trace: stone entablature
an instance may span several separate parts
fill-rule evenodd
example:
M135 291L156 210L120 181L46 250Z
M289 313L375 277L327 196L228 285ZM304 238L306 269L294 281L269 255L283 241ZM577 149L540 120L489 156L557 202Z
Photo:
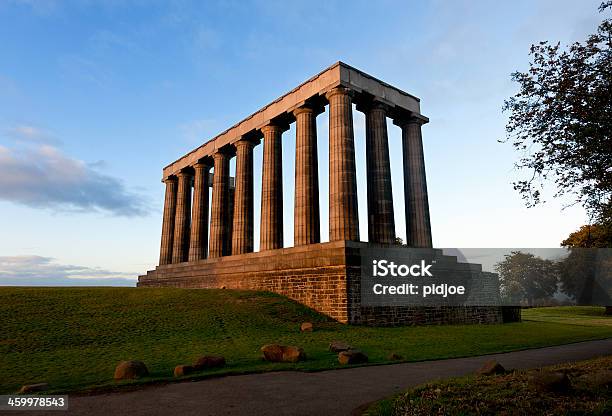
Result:
M362 96L372 97L388 106L391 118L401 118L413 115L422 119L425 124L429 120L420 114L420 99L342 62L336 63L298 86L292 90L223 132L164 168L163 173L164 180L186 168L192 166L204 157L214 155L218 149L233 143L250 134L258 134L257 131L272 121L280 118L282 120L291 119L291 112L311 100L318 100L335 87L342 86Z

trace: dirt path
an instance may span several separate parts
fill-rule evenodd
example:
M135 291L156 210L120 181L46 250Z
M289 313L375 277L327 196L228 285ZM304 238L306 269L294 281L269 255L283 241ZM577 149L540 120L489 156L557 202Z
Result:
M360 405L388 396L414 385L436 379L469 374L480 367L484 361L493 358L509 369L524 369L588 359L612 354L612 338L604 340L584 342L560 346L475 357L390 365L376 366L308 373L288 371L216 378L194 382L173 383L165 385L147 387L142 390L71 398L69 412L56 412L61 414L97 416L188 415L348 415Z

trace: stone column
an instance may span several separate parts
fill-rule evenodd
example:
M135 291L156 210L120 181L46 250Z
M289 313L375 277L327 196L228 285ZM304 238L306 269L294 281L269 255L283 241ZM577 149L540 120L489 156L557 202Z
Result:
M177 174L178 178L178 185L176 211L172 259L172 263L180 263L188 260L189 240L190 234L191 212L191 198L192 174L189 172L182 171Z
M229 163L230 155L226 152L219 150L214 156L214 168L211 215L210 230L209 257L212 258L220 257L226 254L225 248L227 244L225 240L227 236L227 230L229 181Z
M354 143L352 109L352 101L349 91L343 87L337 87L326 93L329 104L329 235L330 241L344 240L359 241L358 209Z
M177 179L174 177L170 177L164 181L166 185L164 207L163 215L162 232L159 265L172 264L172 256L174 233L176 208L177 190Z
M233 220L232 244L231 255L253 252L254 238L253 216L254 218L253 205L253 148L255 144L252 140L243 139L235 143L236 149L236 169Z
M404 179L405 206L407 241L407 245L411 247L432 247L432 241L425 167L421 131L421 125L425 123L421 118L414 117L393 122L402 128L403 157Z
M194 189L192 213L192 219L189 254L189 261L195 261L207 258L208 244L209 189L209 172L211 167L208 163L199 162L194 165L195 170L194 183Z
M282 170L282 133L283 129L278 125L270 124L261 129L264 136L264 150L262 170L263 170L262 182L261 211L260 240L260 251L283 248L283 213Z
M381 103L371 103L364 109L366 121L366 155L367 177L368 225L368 241L375 243L391 244L395 242L395 229L389 151L385 108Z
M296 118L296 148L295 171L295 193L294 216L294 246L318 243L320 242L320 218L319 195L318 166L316 122L316 114L311 106L304 106L296 109L293 113Z

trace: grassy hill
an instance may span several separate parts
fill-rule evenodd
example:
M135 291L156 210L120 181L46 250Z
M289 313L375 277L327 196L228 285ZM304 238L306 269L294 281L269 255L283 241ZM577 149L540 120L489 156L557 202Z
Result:
M54 392L113 386L112 373L118 361L132 359L144 360L152 376L138 383L171 378L174 365L190 363L202 354L223 354L229 363L226 368L197 375L290 369L315 370L339 367L335 354L327 352L329 342L336 339L344 340L366 352L372 363L386 363L389 353L396 353L411 361L483 354L608 337L612 336L612 319L603 316L603 308L584 308L562 313L552 307L549 320L546 310L530 310L525 313L526 322L502 325L488 325L373 328L342 325L283 297L269 293L244 291L134 288L5 288L0 289L0 394L13 392L23 384L48 381ZM309 359L296 364L277 364L262 362L259 349L262 345L274 342L302 346ZM316 330L312 333L300 333L299 324L304 321L314 322Z

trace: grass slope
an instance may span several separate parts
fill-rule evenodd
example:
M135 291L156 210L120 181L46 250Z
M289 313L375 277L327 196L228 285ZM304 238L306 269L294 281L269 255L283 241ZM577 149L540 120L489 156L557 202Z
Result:
M566 373L571 380L572 388L566 393L556 393L536 390L529 381L529 377L538 374L539 370L531 370L513 371L503 375L487 376L468 376L429 383L413 388L406 392L373 404L363 414L367 416L416 416L439 415L609 415L612 411L612 390L597 381L599 374L609 374L612 370L612 356L574 363L559 364L545 369Z
M23 384L48 381L54 391L70 391L114 385L112 375L118 360L139 359L146 363L152 376L137 383L171 378L174 365L190 363L200 355L217 353L225 356L228 362L227 368L199 375L292 369L315 370L339 367L335 354L327 352L329 342L336 339L344 340L366 352L372 363L385 363L390 352L394 352L411 361L483 354L607 337L612 336L612 325L589 324L592 319L609 324L610 318L592 315L599 313L597 309L590 311L590 319L574 319L582 311L569 312L566 323L554 316L547 321L546 312L533 309L525 312L525 318L537 320L505 325L485 325L373 328L342 325L283 297L269 293L244 291L135 288L10 288L0 288L0 394L13 392ZM305 348L308 360L295 364L266 363L261 360L259 350L262 345L275 342L296 345ZM299 333L299 324L304 321L315 322L315 333Z

